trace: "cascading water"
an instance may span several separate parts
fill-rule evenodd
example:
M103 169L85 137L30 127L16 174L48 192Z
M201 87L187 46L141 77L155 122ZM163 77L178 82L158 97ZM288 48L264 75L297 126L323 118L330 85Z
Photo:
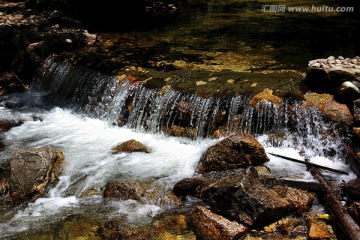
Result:
M62 150L66 158L63 174L58 184L44 197L22 209L5 222L0 222L0 230L5 238L26 230L39 227L45 221L52 219L61 219L71 214L88 212L105 217L124 216L130 224L143 224L167 207L152 201L145 203L130 201L106 203L102 201L101 193L106 183L111 179L117 178L125 180L150 181L153 185L162 187L165 191L172 188L177 181L193 175L197 164L203 151L218 140L210 138L221 132L222 137L239 131L255 135L268 151L301 159L300 151L311 157L313 162L349 171L348 166L343 163L342 138L335 125L324 120L315 109L308 109L301 107L301 102L285 101L280 108L268 102L256 108L248 105L249 97L238 96L204 99L192 93L186 93L173 90L165 92L158 89L150 89L140 84L122 83L117 78L106 76L81 68L75 68L66 62L59 62L50 56L44 63L38 74L31 91L25 94L23 98L38 96L33 105L12 109L0 107L1 119L23 119L26 123L12 129L2 137L7 149L0 153L1 159L9 159L11 149L51 145ZM277 176L311 179L310 175L305 171L305 167L270 156L271 161L267 164ZM151 149L151 154L139 153L113 155L110 150L114 145L131 139L137 139ZM167 135L178 135L173 132L175 126L179 129L186 129L180 135L193 138L178 138ZM347 178L333 175L328 175L337 182ZM21 102L16 95L4 100L5 104L12 99ZM50 103L59 107L43 108ZM91 196L86 196L89 191L96 192Z

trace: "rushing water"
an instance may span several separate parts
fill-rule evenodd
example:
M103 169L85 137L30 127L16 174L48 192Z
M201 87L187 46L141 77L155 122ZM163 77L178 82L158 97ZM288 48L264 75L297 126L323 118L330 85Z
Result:
M5 239L19 232L40 228L44 222L60 220L74 214L92 214L101 218L109 218L122 215L129 224L146 224L158 213L172 206L153 201L142 203L134 201L103 202L102 191L108 180L116 178L127 180L146 181L165 190L171 189L176 182L184 178L193 176L200 157L207 147L219 140L210 138L217 129L223 127L225 136L239 131L253 134L263 144L267 151L301 159L300 151L311 158L315 163L351 172L349 168L344 162L344 155L342 147L344 139L338 131L335 124L325 121L315 109L303 109L299 101L285 101L282 107L278 108L271 104L266 104L259 108L255 108L248 105L249 98L242 96L204 99L192 93L184 93L172 90L163 93L158 89L149 89L140 84L120 83L117 79L84 69L73 67L66 62L58 62L50 57L43 65L30 92L3 98L4 106L17 106L14 108L0 107L0 119L26 120L23 124L3 134L3 141L7 146L0 156L4 160L10 158L12 149L50 145L63 151L66 159L62 176L58 184L49 191L45 197L41 198L21 209L8 221L0 224L0 229ZM300 165L270 156L271 161L267 164L275 175L286 178L312 180L310 174ZM129 139L136 139L152 149L150 154L140 153L125 153L113 155L110 148ZM191 138L169 136L167 129L171 129L174 125L192 129L194 133ZM343 176L327 173L328 177L337 182L355 177L352 173L348 176Z

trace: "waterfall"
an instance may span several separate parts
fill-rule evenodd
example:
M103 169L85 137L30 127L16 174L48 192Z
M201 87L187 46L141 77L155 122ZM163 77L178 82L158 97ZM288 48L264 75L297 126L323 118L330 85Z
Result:
M326 154L332 151L332 142L336 142L341 140L340 134L332 123L326 121L316 109L301 108L302 101L285 100L281 107L268 102L255 107L249 106L249 96L231 96L203 98L194 93L182 92L175 90L171 90L164 93L159 89L150 89L141 84L133 84L127 81L121 82L115 77L108 76L80 67L75 67L66 61L59 61L51 56L43 64L35 79L33 89L47 92L46 101L62 107L68 107L92 117L100 118L112 125L123 126L140 131L198 138L226 136L235 133L242 132L254 135L260 135L265 134L270 136L268 141L273 145L297 145L312 149L321 154Z

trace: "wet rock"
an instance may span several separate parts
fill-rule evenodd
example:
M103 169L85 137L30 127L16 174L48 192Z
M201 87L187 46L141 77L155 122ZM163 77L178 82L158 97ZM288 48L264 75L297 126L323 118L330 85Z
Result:
M331 228L323 222L321 221L314 221L310 223L309 237L312 239L329 239L334 237ZM334 239L336 239L335 237Z
M346 104L341 104L335 101L333 96L329 94L307 93L304 96L306 102L302 107L308 108L311 107L317 107L320 112L325 116L330 119L336 122L339 122L344 123L347 125L351 125L353 121L353 118L351 113L349 109Z
M360 201L360 178L356 178L347 182L342 186L342 190L347 196L348 197L354 201Z
M351 215L358 224L360 224L360 202L355 202L351 204L349 208L349 211Z
M294 188L277 185L270 188L273 190L281 197L290 203L292 210L293 208L295 212L302 212L306 210L311 206L313 201L315 197L314 194L310 193L306 191Z
M198 205L191 214L191 222L194 227L196 235L201 239L216 240L226 240L237 239L246 234L248 230L245 226L236 222L227 219L223 217L212 212L204 207Z
M339 58L330 57L327 59L320 59L314 60L309 62L308 67L309 71L304 82L311 90L315 91L332 93L336 93L336 88L345 82L360 82L360 64L356 58L347 60Z
M67 219L57 230L57 232L56 236L60 239L78 239L99 240L104 239L99 236L98 236L97 232L100 227L100 223L91 221L91 220L78 217L75 217L71 219ZM35 238L33 239L37 239L39 238Z
M267 233L272 233L277 232L284 236L290 237L299 236L307 237L307 235L308 231L306 226L302 225L302 219L300 219L292 217L289 217L281 219L280 220L276 222L264 227L264 232Z
M279 97L276 96L272 94L273 92L274 91L266 88L260 93L252 97L249 102L249 105L255 107L255 108L259 105L263 104L266 102L272 103L273 104L279 108L281 108L283 104L283 100Z
M123 152L142 152L149 153L150 151L146 146L139 142L133 139L122 143L121 144L116 146L111 149L113 154L117 154Z
M172 191L170 191L161 186L153 184L150 182L128 181L124 181L115 179L109 181L106 185L103 195L105 200L119 200L123 201L131 199L135 200L141 203L152 204L160 206L165 208L178 205L181 203L180 199L175 196Z
M2 132L6 132L10 130L11 128L19 126L23 124L25 122L21 120L17 121L13 120L0 120L0 133Z
M193 232L189 232L184 234L175 234L171 232L165 232L161 234L160 234L157 240L196 240L196 237Z
M197 168L199 172L216 171L226 170L228 169L245 168L249 166L255 166L263 164L269 160L262 145L254 138L250 135L242 134L235 134L223 140L208 148L206 152L202 156L198 168Z
M200 178L186 178L176 183L173 189L174 194L179 197L189 195L194 196L196 195L196 191L198 187L205 183L204 179Z
M60 175L62 165L64 161L64 157L62 152L49 146L38 148L17 149L12 152L13 157L10 163L11 168L10 191L11 197L16 198L27 198L34 195L39 196L43 195L46 187L48 183L56 181Z
M104 194L104 199L111 200L122 200L124 201L130 199L141 201L141 198L137 191L133 185L133 183L121 181L122 180L112 180L107 183L105 187Z
M279 195L273 190L268 187L263 185L259 180L255 169L251 167L244 172L235 173L228 176L206 186L202 191L202 197L205 203L209 205L212 210L234 219L235 218L248 225L268 223L277 219L292 208L292 204L288 201Z
M343 99L348 102L350 102L359 98L360 98L360 92L359 88L355 86L352 82L347 81L347 82L342 83L337 89L337 95L341 97Z

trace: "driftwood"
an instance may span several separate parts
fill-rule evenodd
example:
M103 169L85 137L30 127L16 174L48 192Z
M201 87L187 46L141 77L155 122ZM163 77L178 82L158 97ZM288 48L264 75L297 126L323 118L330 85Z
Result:
M340 174L344 174L348 175L348 172L340 170L327 167L312 163L288 157L272 153L266 153L286 160L287 160L298 163L306 165L309 167L313 167L330 171L335 172Z
M333 213L335 215L338 222L344 233L352 240L360 240L360 228L358 224L354 220L349 213L346 207L343 206L340 200L336 194L332 191L333 187L326 181L318 169L314 167L309 167L309 170L314 177L325 187L326 191L324 194L325 203L328 207Z

